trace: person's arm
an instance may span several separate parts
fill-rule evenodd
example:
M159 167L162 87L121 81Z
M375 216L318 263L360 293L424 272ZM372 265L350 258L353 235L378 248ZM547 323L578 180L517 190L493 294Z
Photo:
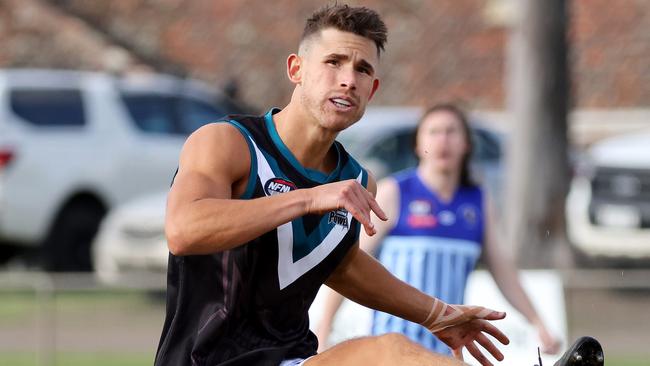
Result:
M548 330L536 311L532 303L523 288L519 280L518 274L512 256L501 248L496 241L496 234L497 226L495 220L495 213L494 206L490 198L486 197L484 204L485 210L485 235L484 240L486 264L494 279L498 287L508 302L517 310L537 329L542 345L542 351L546 353L554 354L559 351L560 343Z
M369 254L355 245L350 250L342 262L327 280L326 285L347 298L367 307L392 314L407 320L421 324L450 347L456 357L462 359L462 348L464 347L483 365L492 365L475 343L478 343L498 360L504 359L502 354L485 334L489 334L505 345L510 342L504 334L488 321L505 318L505 313L495 311L478 306L470 306L447 304L420 291L395 277ZM399 203L394 201L391 210L395 210ZM374 185L371 180L368 185L371 190Z
M357 246L354 246L326 282L329 287L351 300L370 308L391 314L416 323L422 324L441 340L449 346L457 357L462 357L461 348L465 347L483 365L491 364L474 343L480 344L498 360L504 359L502 354L485 334L489 334L505 345L509 342L508 338L487 320L497 320L505 317L505 313L493 311L479 306L470 306L447 304L440 300L429 296L395 277L376 260Z
M359 245L361 249L372 255L375 253L377 248L385 236L394 226L398 218L399 212L399 191L397 183L393 178L385 178L377 183L377 188L374 187L374 179L369 179L369 186L368 190L372 193L377 190L376 201L383 210L388 218L386 221L374 220L375 226L376 234L371 236L361 231ZM331 330L334 318L341 305L344 297L338 293L327 288L323 288L324 296L324 304L322 314L316 326L315 331L319 341L319 353L327 348L327 343Z
M372 236L375 231L369 215L372 210L380 219L385 219L385 215L370 193L355 180L338 182L307 189L299 189L278 195L247 200L235 199L242 192L249 175L251 159L245 137L233 126L225 122L204 126L191 135L186 142L181 153L178 172L168 196L165 226L165 231L169 249L175 255L207 254L230 249L243 244L287 222L310 213L319 214L343 207L363 224L366 232Z

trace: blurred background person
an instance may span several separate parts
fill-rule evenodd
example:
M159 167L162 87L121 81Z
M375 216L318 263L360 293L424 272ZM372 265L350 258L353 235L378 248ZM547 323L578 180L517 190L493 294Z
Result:
M554 354L559 350L560 341L549 332L520 284L512 257L503 251L497 243L495 212L491 199L470 177L469 161L472 151L470 128L464 113L453 104L439 104L428 109L419 121L415 135L415 151L419 161L418 166L386 178L378 183L377 201L389 217L388 221L375 220L377 234L371 237L362 233L360 240L361 248L372 254L376 254L381 263L396 276L422 291L450 303L463 303L467 279L481 255L505 298L536 328L543 352ZM391 332L401 333L433 351L450 354L449 348L420 325L381 312L373 311L371 332L375 335ZM334 317L343 299L341 295L328 289L323 313L316 329L320 350L326 349Z

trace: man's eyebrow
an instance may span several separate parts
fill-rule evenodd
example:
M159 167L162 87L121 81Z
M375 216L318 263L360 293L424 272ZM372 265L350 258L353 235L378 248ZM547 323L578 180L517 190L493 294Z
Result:
M344 54L331 53L326 56L326 58L331 59L341 60L345 60L349 59L349 56Z
M345 54L343 54L331 53L326 56L327 59L343 60L348 60L349 56ZM374 67L370 63L363 59L357 62L359 66L366 68L372 73L374 73Z
M361 66L368 69L368 70L371 74L374 73L374 68L370 63L363 59L358 62L360 66Z

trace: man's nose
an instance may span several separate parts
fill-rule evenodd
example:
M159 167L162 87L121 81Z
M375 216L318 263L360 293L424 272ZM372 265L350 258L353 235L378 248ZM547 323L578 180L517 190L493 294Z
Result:
M339 80L340 82L340 86L347 89L355 90L356 88L356 73L350 68L345 68L345 69L341 71Z
M447 131L442 131L436 135L437 139L437 143L442 144L446 144L449 139L449 134L445 132Z

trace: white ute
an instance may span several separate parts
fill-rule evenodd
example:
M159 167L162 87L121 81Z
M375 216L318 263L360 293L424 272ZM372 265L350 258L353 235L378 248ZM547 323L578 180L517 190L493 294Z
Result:
M41 255L45 269L59 271L92 270L90 244L105 213L118 204L148 192L158 192L169 187L182 145L188 134L200 126L228 113L239 112L224 95L200 82L156 74L142 74L120 77L104 73L48 70L0 70L0 252L6 261L11 248L42 248Z
M581 255L618 260L650 259L650 131L611 137L594 144L579 163L576 176L573 180L566 207L568 236L571 242Z

